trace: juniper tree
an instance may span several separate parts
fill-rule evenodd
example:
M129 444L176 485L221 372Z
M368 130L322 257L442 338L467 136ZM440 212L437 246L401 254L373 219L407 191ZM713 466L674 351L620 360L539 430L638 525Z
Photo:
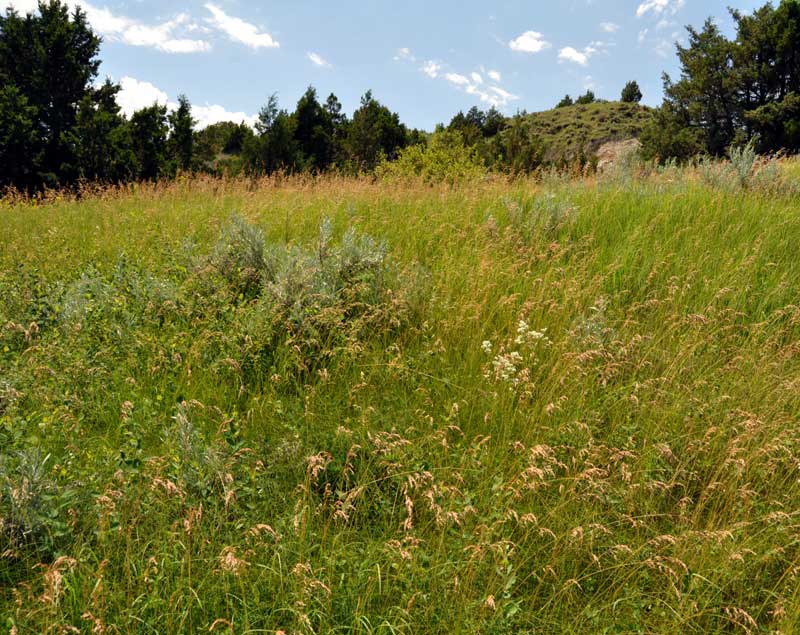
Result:
M194 127L197 122L191 116L191 105L186 95L179 95L178 100L178 108L171 113L168 118L171 130L169 139L171 152L179 168L184 171L189 171L193 169L194 149Z
M634 80L626 83L622 91L620 100L625 103L639 103L642 99L643 96L640 88L637 82Z

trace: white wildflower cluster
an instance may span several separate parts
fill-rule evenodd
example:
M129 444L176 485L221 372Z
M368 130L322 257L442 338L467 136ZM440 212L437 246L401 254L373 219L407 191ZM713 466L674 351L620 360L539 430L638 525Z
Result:
M507 342L500 344L498 353L494 355L494 346L490 340L484 340L480 346L485 355L493 355L491 363L485 368L484 376L487 380L509 384L514 387L530 384L531 369L537 362L536 349L542 346L548 346L553 343L546 334L546 328L540 331L532 329L524 319L520 319L517 324L516 334L508 338Z
M518 323L517 334L514 343L519 346L531 346L537 342L549 345L553 342L546 335L547 328L540 330L542 331L537 331L530 328L526 321L521 319Z
M523 361L522 355L516 351L495 356L492 362L493 373L486 373L490 376L493 375L495 379L515 385L519 384L519 367Z

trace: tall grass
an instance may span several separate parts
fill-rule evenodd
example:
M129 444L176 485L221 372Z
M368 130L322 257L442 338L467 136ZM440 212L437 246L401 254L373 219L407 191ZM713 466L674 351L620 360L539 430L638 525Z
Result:
M204 180L130 188L38 204L7 200L0 207L0 612L10 633L794 633L800 626L800 307L798 197L779 188L729 188L705 182L701 171L675 169L604 179L485 180L453 186L396 185L346 179ZM797 181L797 164L784 164L779 178Z

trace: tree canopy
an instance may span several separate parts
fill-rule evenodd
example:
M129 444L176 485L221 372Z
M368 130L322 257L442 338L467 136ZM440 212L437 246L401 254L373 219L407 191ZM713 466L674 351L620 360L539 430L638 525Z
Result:
M713 155L723 155L732 144L743 143L752 138L761 153L783 150L793 152L800 150L800 12L800 0L783 0L777 8L769 2L749 15L730 10L736 26L736 38L729 41L711 18L699 29L688 27L688 46L676 46L681 69L680 77L676 82L664 74L665 98L659 116L644 138L645 153L650 156L686 158L698 150ZM675 144L676 135L682 139L681 143ZM670 130L674 133L668 136L664 130Z
M85 95L90 92L100 64L98 57L100 40L89 27L85 13L78 7L70 14L68 7L57 0L39 1L38 13L22 16L12 9L0 16L0 84L16 88L15 97L8 93L2 105L9 107L15 102L24 110L5 134L15 134L10 143L17 148L33 141L33 151L22 155L29 164L19 171L26 174L20 185L31 186L41 183L53 186L74 182L80 174L75 126L79 107ZM0 114L0 119L13 118L12 114ZM5 145L0 151L5 154L11 150ZM6 162L9 158L3 157L0 162ZM29 139L32 130L34 139Z

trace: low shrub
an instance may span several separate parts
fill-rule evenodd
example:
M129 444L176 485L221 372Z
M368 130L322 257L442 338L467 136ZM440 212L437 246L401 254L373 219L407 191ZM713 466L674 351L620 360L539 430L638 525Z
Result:
M264 275L270 270L263 232L238 215L233 214L228 223L221 232L209 261L217 271L231 286L235 293L250 298L259 295Z
M800 192L796 180L787 177L775 158L760 157L755 150L755 141L751 140L747 145L730 148L728 161L721 161L708 158L701 159L699 163L699 171L704 182L714 188L731 192L739 192L745 190L759 191L768 194L785 194L794 195Z
M521 202L510 200L504 201L508 213L511 226L524 242L529 242L539 235L552 237L569 219L577 209L571 201L563 196L551 192L547 192L535 197L531 201Z
M400 182L408 180L420 180L426 183L447 183L452 184L484 178L488 173L475 148L468 147L458 139L454 139L445 133L435 133L426 144L417 144L404 149L395 161L385 161L377 167L376 173L379 178L388 182Z
M10 456L0 454L0 553L8 554L15 560L24 559L31 551L38 558L45 560L52 557L60 546L69 541L72 531L67 512L77 498L76 492L70 488L58 487L50 473L52 457L36 446Z
M243 368L252 370L289 373L308 372L324 366L330 358L340 350L357 347L358 343L370 338L377 338L401 324L405 320L406 305L389 285L389 277L394 274L387 262L386 245L349 228L338 245L333 243L331 223L327 220L322 222L316 247L310 249L297 246L273 251L269 269L261 271L262 284L259 299L245 311L241 342Z

